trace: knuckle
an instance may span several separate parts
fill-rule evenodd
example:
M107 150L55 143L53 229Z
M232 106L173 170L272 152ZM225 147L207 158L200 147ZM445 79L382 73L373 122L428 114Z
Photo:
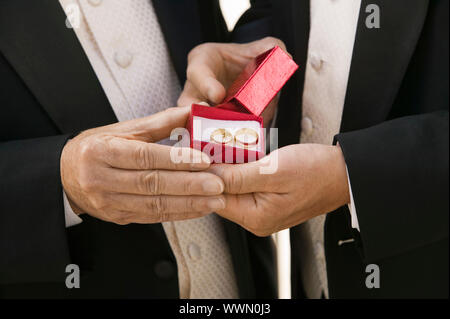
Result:
M195 211L202 210L203 207L198 207L197 202L193 197L188 197L186 200L186 204L185 209L186 207L186 212L189 211ZM204 202L206 202L205 200Z
M98 184L91 174L89 168L82 168L78 179L78 183L82 192L89 195L99 190L99 186Z
M95 151L95 142L94 144L91 138L86 138L88 139L83 139L79 144L79 152L80 160L82 160L82 161L91 159L92 156Z
M101 142L99 138L99 140L98 145L102 145L102 149L101 151L107 159L108 158L112 158L116 157L118 152L116 148L115 146L114 148L114 142L117 138L114 136L105 136L101 138Z
M143 169L151 169L152 163L154 163L153 155L144 144L142 145L137 146L134 152L134 159L136 164L138 168Z
M275 42L277 39L276 38L271 36L266 36L268 37L264 37L262 41L267 42Z
M97 134L88 138L90 142L92 149L93 152L97 154L106 150L108 142L114 137L106 134Z
M235 169L237 170L226 172L225 170L225 184L227 184L229 189L230 190L234 193L239 193L242 191L243 187L243 174L241 170L239 169Z
M188 61L191 61L197 54L201 52L209 49L212 45L212 43L204 43L198 45L191 50L188 55Z
M161 176L159 171L150 171L152 172L145 173L142 175L142 179L141 180L140 185L144 193L150 195L159 195L161 191Z
M263 41L268 43L269 44L275 44L280 46L284 46L284 42L277 38L269 36L269 37L264 38Z
M198 50L199 46L197 46L193 48L188 54L187 59L189 63L194 57Z
M108 150L108 136L102 135L93 135L83 139L79 143L78 154L78 158L81 163L88 163L94 160L103 159L104 155Z
M191 194L194 188L194 184L192 180L189 178L188 178L182 181L182 190L184 194Z
M277 38L273 37L266 37L261 40L261 44L267 49L269 49L275 46L278 46L285 51L286 51L286 47L285 43L281 40Z
M148 210L155 216L155 220L159 222L167 221L166 220L166 212L165 210L166 206L165 202L162 197L158 196L154 196L156 197L150 199L146 204Z

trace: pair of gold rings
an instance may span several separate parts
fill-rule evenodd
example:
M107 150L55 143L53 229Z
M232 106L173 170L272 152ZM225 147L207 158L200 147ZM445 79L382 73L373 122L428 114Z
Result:
M257 145L259 140L259 134L254 130L249 128L245 128L239 129L234 135L225 129L221 128L213 131L210 137L211 141L218 144L228 144L234 140L238 144L242 145L245 148L252 146ZM253 137L249 142L248 136Z

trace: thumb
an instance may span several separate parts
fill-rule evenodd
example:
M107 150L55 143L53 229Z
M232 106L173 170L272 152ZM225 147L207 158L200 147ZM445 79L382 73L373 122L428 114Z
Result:
M121 133L121 136L126 138L139 140L147 142L157 142L166 138L169 137L172 131L177 128L185 128L191 109L189 105L185 107L173 107L147 117L119 123L114 129L117 133Z
M220 177L224 181L225 187L225 193L232 194L245 194L259 192L264 192L269 182L269 176L261 174L260 169L260 161L244 164L220 164L212 165L209 170L212 173Z

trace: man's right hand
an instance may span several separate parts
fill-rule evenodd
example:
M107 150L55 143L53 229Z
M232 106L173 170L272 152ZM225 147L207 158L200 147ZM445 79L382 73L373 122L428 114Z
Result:
M171 147L153 143L168 137L174 128L184 127L191 108L183 107L169 109L160 113L144 118L87 130L68 142L63 150L61 158L61 177L64 190L74 211L78 213L86 213L100 219L122 225L132 223L154 223L200 217L225 207L225 201L222 195L224 187L222 180L217 176L203 171L209 168L210 161L207 155L195 150L189 150L190 158L178 164L171 160Z

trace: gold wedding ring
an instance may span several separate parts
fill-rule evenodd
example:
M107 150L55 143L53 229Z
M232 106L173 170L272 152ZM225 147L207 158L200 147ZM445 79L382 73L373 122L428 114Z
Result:
M232 141L233 137L231 133L227 130L225 129L217 129L212 132L210 137L211 141L220 144L227 144Z
M257 145L259 140L259 136L257 132L255 130L247 128L242 128L235 133L235 139L236 143L243 145L245 147L254 146L252 145ZM253 140L249 140L248 136L249 137L253 137ZM241 138L241 136L245 136L247 138Z
M255 130L247 128L242 128L235 133L234 138L235 143L241 145L242 147L247 149L251 146L257 145L259 141L259 135ZM211 133L210 140L215 143L220 144L229 144L233 139L233 135L226 129L221 128L215 130Z

